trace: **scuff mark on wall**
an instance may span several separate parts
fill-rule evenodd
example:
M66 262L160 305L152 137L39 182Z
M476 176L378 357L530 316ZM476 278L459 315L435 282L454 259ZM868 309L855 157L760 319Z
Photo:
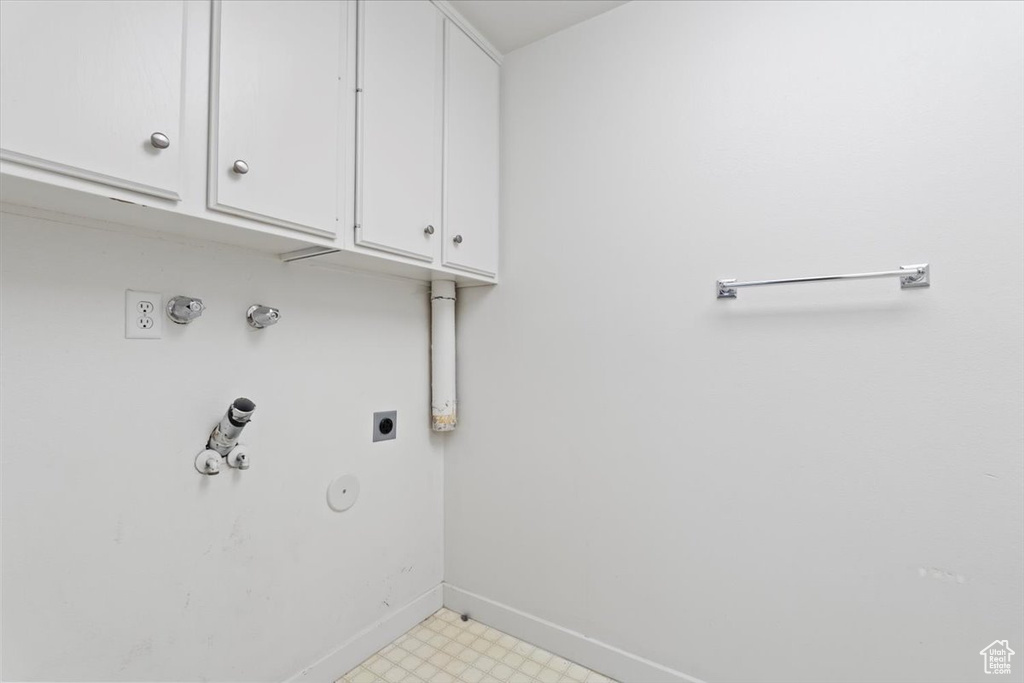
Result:
M386 590L385 596L380 603L385 607L390 607L390 601L395 587L394 583L396 578L412 573L415 565L409 565L405 566L402 566L397 574L388 574L384 579Z
M929 578L947 583L965 584L966 580L966 576L947 570L934 567L929 568L919 567L917 572L921 578Z
M136 660L142 658L147 658L151 656L153 651L153 643L151 638L146 638L135 645L131 648L122 660L119 670L123 671L129 667Z
M247 543L250 539L244 530L241 518L236 518L233 523L227 539L222 548L226 552L239 549Z

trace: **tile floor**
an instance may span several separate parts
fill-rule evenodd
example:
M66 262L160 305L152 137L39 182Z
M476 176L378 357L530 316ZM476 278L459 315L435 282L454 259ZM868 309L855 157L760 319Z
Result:
M443 608L341 678L338 683L616 683L608 678L551 653L472 620L463 622L457 613Z

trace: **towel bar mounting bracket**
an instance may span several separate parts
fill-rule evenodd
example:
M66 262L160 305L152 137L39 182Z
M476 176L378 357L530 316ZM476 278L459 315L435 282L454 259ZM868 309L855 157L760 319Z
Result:
M909 275L904 275L900 277L901 289L930 287L930 269L929 264L918 264L916 265L909 265L901 266L901 270L909 271Z

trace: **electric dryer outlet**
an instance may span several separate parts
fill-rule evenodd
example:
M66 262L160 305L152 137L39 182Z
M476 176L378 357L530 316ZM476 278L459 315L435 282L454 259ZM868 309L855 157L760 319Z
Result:
M397 433L397 410L376 412L373 415L373 442L396 439Z

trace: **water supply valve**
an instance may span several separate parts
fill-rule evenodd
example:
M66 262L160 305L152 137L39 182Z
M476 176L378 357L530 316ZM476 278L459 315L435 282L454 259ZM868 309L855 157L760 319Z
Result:
M250 326L257 329L263 329L277 323L280 319L280 313L279 309L259 304L256 304L249 307L247 311L247 320Z
M201 316L205 308L203 301L197 298L179 295L172 298L168 301L167 308L167 315L169 319L178 324L184 325L191 323L195 319Z

